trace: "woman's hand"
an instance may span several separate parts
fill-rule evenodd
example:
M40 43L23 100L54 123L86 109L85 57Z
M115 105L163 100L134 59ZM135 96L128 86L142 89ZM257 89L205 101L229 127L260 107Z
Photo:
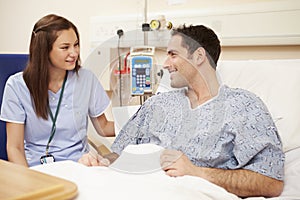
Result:
M107 159L102 157L101 155L97 154L95 154L90 152L85 154L77 161L80 163L87 166L106 166L106 167L110 165L110 161Z

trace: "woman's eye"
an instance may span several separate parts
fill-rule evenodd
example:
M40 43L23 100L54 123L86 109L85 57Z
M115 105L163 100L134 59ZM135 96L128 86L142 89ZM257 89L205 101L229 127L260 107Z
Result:
M175 53L171 53L170 55L171 57L175 57L177 55Z
M166 55L173 57L175 54L176 53L170 52Z

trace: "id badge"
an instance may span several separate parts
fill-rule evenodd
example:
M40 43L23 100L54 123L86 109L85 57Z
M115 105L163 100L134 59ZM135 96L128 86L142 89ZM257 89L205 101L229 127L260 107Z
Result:
M55 159L53 155L49 154L47 155L41 156L40 160L41 164L46 164L55 162Z

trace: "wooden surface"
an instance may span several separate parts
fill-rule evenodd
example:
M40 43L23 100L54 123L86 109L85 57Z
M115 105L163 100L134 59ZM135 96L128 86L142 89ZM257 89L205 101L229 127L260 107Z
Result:
M26 199L30 200L41 199L53 199L57 200L64 199L74 199L77 195L77 188L76 184L66 180L56 177L45 174L31 169L18 165L2 160L0 160L0 181L1 185L0 190L0 200L13 199Z

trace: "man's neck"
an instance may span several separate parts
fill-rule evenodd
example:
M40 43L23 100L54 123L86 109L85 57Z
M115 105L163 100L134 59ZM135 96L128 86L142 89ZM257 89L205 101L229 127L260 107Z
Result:
M191 103L191 107L194 108L204 103L212 98L218 94L219 88L220 86L215 74L210 74L210 77L207 78L208 81L206 81L200 74L199 77L194 81L190 81L190 85L186 94L189 99Z

